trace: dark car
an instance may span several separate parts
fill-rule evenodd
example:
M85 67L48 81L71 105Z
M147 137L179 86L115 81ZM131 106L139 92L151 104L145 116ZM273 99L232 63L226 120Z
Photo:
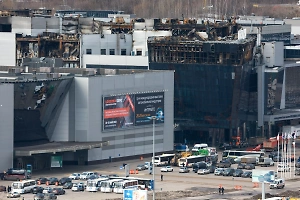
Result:
M4 173L0 173L0 180L4 180Z
M63 189L71 189L73 185L73 183L71 182L67 182L63 185Z
M243 170L241 169L236 169L233 174L234 177L241 177L242 173L243 175Z
M236 171L232 168L228 168L223 171L223 176L233 176L233 173Z
M245 169L246 164L242 163L240 163L237 165L237 169Z
M37 186L33 188L32 191L33 194L42 193L44 189L43 187Z
M219 148L219 149L228 150L232 149L232 145L231 145L228 143L224 143L220 145Z
M87 178L90 180L98 179L99 177L99 175L95 174L91 175Z
M53 194L58 195L64 195L65 194L65 190L61 188L54 188L53 190Z
M196 174L197 173L199 169L206 169L207 168L207 164L204 162L196 162L198 163L194 163L193 166L193 170Z
M255 165L253 164L249 164L251 163L245 165L245 169L250 170L255 169Z
M210 171L210 173L214 173L214 172L216 168L216 166L214 165L210 165L212 166L208 166L208 168Z
M296 168L300 168L300 162L298 160L295 165Z
M109 178L115 177L119 177L119 175L115 174L111 174L107 176L109 176Z
M72 182L72 179L67 177L64 177L59 180L59 185L63 185L68 182Z
M35 194L33 199L36 200L44 200L44 198L45 194L41 193L36 193L38 194Z
M241 176L241 177L246 178L252 178L252 172L250 171L245 171Z
M141 171L146 169L146 166L143 164L139 164L138 166L137 164L136 170Z
M57 196L55 194L51 193L48 193L44 194L44 200L50 200L57 199Z
M57 178L53 177L51 177L50 179L49 177L48 184L51 185L56 185L54 184L58 183L59 180Z
M45 183L49 180L48 179L44 177L40 177L42 178L39 178L36 180L38 184L38 182L41 184L47 184Z
M215 165L219 168L227 168L231 167L231 162L227 160L221 160L220 162Z

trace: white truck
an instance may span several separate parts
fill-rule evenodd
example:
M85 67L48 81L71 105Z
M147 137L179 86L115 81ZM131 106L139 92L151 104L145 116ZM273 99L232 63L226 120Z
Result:
M284 179L275 179L274 182L270 183L270 189L283 189L285 187L285 183Z
M261 157L263 158L258 158L258 163L256 164L263 167L274 166L275 163L274 162L272 159L273 158L265 157Z

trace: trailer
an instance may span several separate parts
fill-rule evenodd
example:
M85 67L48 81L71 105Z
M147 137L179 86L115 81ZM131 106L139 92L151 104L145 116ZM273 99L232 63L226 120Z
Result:
M250 157L242 157L241 159L241 163L248 164L255 164L256 165L258 157L252 156L248 156Z

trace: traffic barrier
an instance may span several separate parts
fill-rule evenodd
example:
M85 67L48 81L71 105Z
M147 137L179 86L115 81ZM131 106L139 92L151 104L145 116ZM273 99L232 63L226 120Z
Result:
M47 187L49 184L48 180L46 183Z
M141 156L140 158L141 162L143 160L143 156Z
M253 188L258 188L259 186L259 184L257 183L253 183Z
M134 174L135 171L134 170L130 170L129 172L130 174Z
M138 170L137 171L136 169L135 174L138 174Z
M56 181L55 186L58 186L60 184L57 182Z
M37 181L38 185L41 185L41 182L39 181Z
M242 186L238 186L238 190L242 190Z

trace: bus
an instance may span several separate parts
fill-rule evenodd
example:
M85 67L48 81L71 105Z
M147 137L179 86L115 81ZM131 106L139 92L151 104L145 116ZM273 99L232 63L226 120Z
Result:
M170 164L172 159L174 158L175 154L161 154L163 155L155 156L154 159L154 165L157 166L169 165Z
M30 175L29 177L26 169L8 169L8 171L4 173L4 179L7 180L16 181L25 180L29 178L30 178Z
M136 180L138 181L138 185L140 189L151 189L151 183L152 179L143 178L137 177L111 177L111 179L116 179L131 180Z
M265 152L261 151L246 151L226 150L224 151L223 151L222 155L222 159L231 158L235 159L235 158L248 155L258 155L259 157L263 157L265 156Z
M106 180L101 182L100 187L100 191L105 193L109 193L113 192L113 188L114 188L116 182L119 182L124 180L122 179L109 179L111 180Z
M180 158L178 164L179 167L185 166L188 167L192 167L194 163L201 162L206 162L208 158L206 157L208 156L203 155L200 155L196 156L191 156L183 158Z
M16 192L20 194L29 193L33 190L34 187L36 187L36 181L34 180L24 180L22 181L14 182L11 184L12 192Z
M122 180L124 181L114 182L113 192L118 194L122 194L124 189L133 188L138 187L138 181L136 180Z
M100 190L101 182L104 181L108 180L108 178L99 178L97 179L87 180L86 191L92 192L96 192Z

